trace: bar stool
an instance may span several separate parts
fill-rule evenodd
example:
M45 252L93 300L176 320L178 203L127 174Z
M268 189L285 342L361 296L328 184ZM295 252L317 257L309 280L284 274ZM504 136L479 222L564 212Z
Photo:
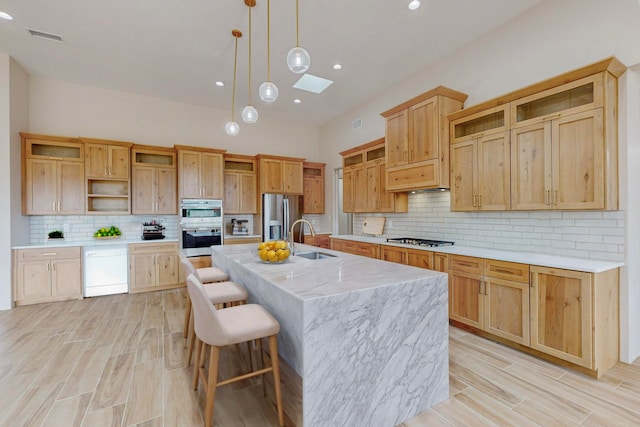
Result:
M204 286L205 293L213 305L225 305L227 306L246 303L248 296L247 291L239 285L230 281L225 281L221 282L209 283ZM185 318L187 335L189 345L188 356L188 365L190 365L193 353L195 340L195 334L193 322L191 298L188 294L187 303L186 314ZM182 257L181 262L185 271L185 275L193 275L200 280L198 271L186 257Z
M277 409L280 426L284 426L284 418L282 406L278 353L276 336L279 332L280 328L279 322L258 304L250 304L231 307L223 310L217 310L208 297L205 288L195 275L191 274L187 279L187 287L192 300L195 322L195 331L197 339L196 358L193 382L193 387L196 392L200 380L206 393L205 418L205 426L211 426L213 418L216 387L271 372L273 373ZM218 372L220 353L222 347L260 339L268 337L271 359L271 367L259 369L246 374L223 380L218 382ZM210 346L209 368L207 373L204 367L204 361L200 354L203 347Z
M230 279L229 275L222 270L216 267L209 267L195 268L189 261L189 268L183 263L186 268L185 273L185 278L190 274L195 274L203 284L207 284L217 282L224 282ZM183 334L185 340L188 336L188 332L190 325L191 305L190 298L187 298L185 310L185 316ZM188 259L184 254L180 253L180 258L181 262ZM196 273L193 273L195 269Z

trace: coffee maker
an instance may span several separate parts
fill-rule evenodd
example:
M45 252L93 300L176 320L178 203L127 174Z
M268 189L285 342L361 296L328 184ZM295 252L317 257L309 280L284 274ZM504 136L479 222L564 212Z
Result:
M248 222L248 220L244 219L233 219L231 220L232 226L232 235L247 235L249 234L247 226Z

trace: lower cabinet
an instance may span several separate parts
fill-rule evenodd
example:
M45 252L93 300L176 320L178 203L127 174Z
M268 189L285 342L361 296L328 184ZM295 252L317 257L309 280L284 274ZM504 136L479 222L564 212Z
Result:
M168 289L178 287L183 285L180 281L180 265L177 242L169 242L165 243L156 243L152 244L148 243L132 244L129 245L129 292L134 293Z
M532 266L531 301L531 347L535 349L594 371L598 377L619 360L619 274L617 269L599 273L589 273L543 267Z
M330 238L330 242L331 249L349 253L357 255L367 256L367 257L379 259L380 257L380 245L371 243L361 242L350 240L346 240Z
M14 251L14 296L16 305L22 305L57 301L69 299L82 299L83 295L82 288L82 272L81 247L53 247L51 248L29 249L18 249Z
M330 237L329 239L330 234L317 234L314 236L308 235L304 235L304 244L306 244L328 249L330 248Z
M471 257L453 255L449 257L449 318L523 345L528 346L530 337L529 328L529 265Z
M446 272L446 262L442 263L442 258L438 259L438 265L435 264L434 259L434 252L425 250L412 249L385 245L381 245L381 259L388 261L437 271ZM446 254L444 254L444 258L446 261Z

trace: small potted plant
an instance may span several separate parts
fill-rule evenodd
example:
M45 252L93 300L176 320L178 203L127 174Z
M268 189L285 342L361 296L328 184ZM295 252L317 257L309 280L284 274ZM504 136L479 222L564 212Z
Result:
M64 234L62 230L54 230L48 233L48 238L51 239L64 239Z

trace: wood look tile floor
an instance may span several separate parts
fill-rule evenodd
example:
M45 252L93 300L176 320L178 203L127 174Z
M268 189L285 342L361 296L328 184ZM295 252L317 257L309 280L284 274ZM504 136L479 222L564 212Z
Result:
M185 340L182 336L185 289L143 294L118 295L20 307L0 313L0 427L31 426L106 426L185 427L202 425L203 393L191 390L191 368L187 367ZM640 359L630 365L619 363L598 381L454 328L450 328L450 398L400 425L404 427L457 426L640 426ZM219 388L216 396L215 425L226 427L277 426L276 410L269 398L265 398L261 381L253 379ZM283 393L288 426L300 422L300 385L283 365ZM224 351L221 363L222 375L229 375L247 366L246 347L239 354L235 348ZM266 391L271 394L271 382L267 380Z

